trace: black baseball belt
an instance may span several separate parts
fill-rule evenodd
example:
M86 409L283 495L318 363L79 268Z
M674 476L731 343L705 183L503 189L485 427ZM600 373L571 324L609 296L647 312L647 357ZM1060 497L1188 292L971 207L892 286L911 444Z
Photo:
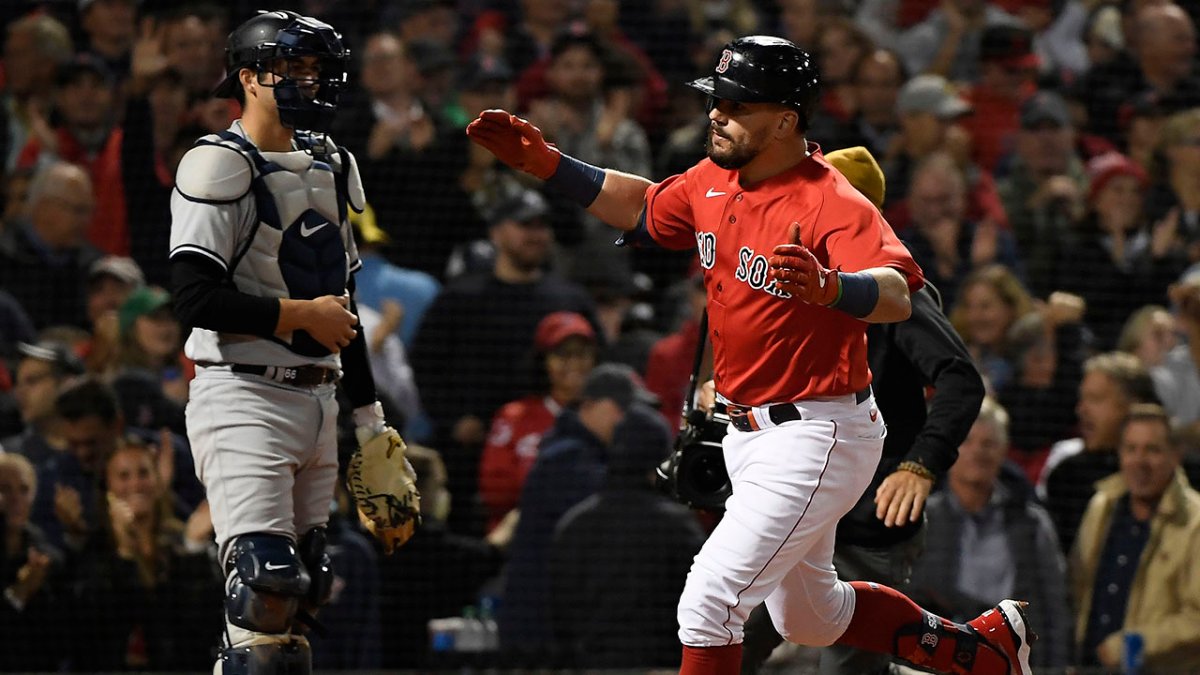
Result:
M760 430L760 426L753 416L751 407L732 404L724 404L718 401L715 405L716 412L727 414L733 426L740 431L746 432ZM804 419L802 412L796 403L780 403L766 407L766 413L772 424L777 426L792 421L798 421ZM870 385L854 393L856 404L861 404L873 395Z
M259 376L292 386L305 387L313 387L337 381L339 375L337 370L320 366L310 365L290 367L204 362L196 362L199 367L222 367L227 368L232 372Z

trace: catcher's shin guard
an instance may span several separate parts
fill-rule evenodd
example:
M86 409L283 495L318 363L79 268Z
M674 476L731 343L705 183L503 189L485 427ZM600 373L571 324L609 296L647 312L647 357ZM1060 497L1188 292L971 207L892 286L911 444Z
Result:
M219 654L214 670L214 675L311 675L311 649L306 639L299 636L276 636L260 635L244 645L224 647Z

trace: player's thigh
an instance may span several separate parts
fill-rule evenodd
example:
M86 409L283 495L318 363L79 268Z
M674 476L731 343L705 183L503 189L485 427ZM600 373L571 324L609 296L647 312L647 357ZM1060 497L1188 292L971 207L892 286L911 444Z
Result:
M187 411L187 427L198 477L205 486L218 544L222 547L233 537L252 532L279 534L295 537L292 499L294 476L303 448L312 444L316 424L312 420L315 406L303 391L220 371L201 374L193 381Z
M863 449L840 438L837 423L828 420L797 421L757 432L732 432L725 440L725 455L734 492L726 504L726 514L695 559L679 607L681 638L685 644L700 645L734 643L741 639L741 627L750 610L759 603L780 583L789 570L805 558L814 544L823 540L862 492L864 481L846 470L862 463L850 457ZM878 461L878 448L872 457L868 451L866 462Z
M336 399L336 390L333 384L314 389L312 394L320 409L320 424L315 441L296 472L293 493L295 531L300 536L311 528L324 525L328 519L331 501L334 497L338 472L338 440L337 425L338 405Z
M765 601L776 630L787 640L794 643L818 646L830 644L843 632L853 614L854 606L853 590L844 582L840 582L832 562L836 525L836 520L832 526L814 534L808 551L788 570L779 584Z

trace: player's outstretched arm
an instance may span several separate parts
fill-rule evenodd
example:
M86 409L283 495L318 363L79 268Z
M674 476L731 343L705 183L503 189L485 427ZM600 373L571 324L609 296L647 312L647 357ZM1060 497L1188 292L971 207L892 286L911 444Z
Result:
M564 154L545 140L540 130L528 121L502 110L487 110L467 126L466 132L472 141L487 149L507 165L546 181L548 188L571 198L604 222L625 231L635 230L650 181L644 178L592 166Z

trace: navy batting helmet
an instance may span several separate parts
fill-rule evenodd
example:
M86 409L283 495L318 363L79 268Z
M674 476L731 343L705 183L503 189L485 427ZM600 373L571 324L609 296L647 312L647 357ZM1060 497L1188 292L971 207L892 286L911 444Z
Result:
M214 96L232 98L242 89L237 75L242 68L249 68L259 73L271 70L272 62L283 60L284 72L275 72L279 79L272 85L282 125L286 127L320 132L327 131L333 120L339 96L347 81L346 68L348 52L342 43L340 35L327 23L289 11L262 12L239 26L228 37L226 51L227 76L214 91ZM291 62L302 57L317 58L317 75L292 75ZM300 89L302 81L307 89Z
M807 125L819 96L819 81L818 68L809 54L788 40L770 36L757 35L739 38L725 45L711 76L692 81L688 84L713 98L745 102L775 102L794 108L802 115L802 124Z

